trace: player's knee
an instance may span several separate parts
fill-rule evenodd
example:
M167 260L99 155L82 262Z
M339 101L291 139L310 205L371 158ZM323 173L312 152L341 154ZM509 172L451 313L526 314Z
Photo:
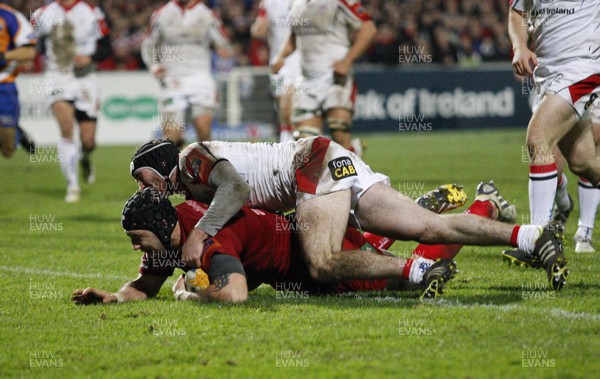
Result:
M335 281L335 276L332 270L332 266L328 264L319 264L317 265L309 265L309 274L313 280L319 283L327 283Z
M89 141L83 141L82 144L82 149L84 153L91 153L96 147L95 141L93 140Z
M311 278L317 282L322 283L334 282L337 276L333 269L333 258L332 254L323 254L324 256L317 259L307 259L308 271Z
M528 132L526 142L528 149L530 157L541 156L547 156L552 155L555 147L556 143L551 140L548 136L541 132Z
M224 288L219 295L219 301L227 303L240 303L245 302L248 298L248 292L246 289L245 291L237 289L231 288Z
M326 121L328 128L332 131L351 132L352 129L351 122L342 118L328 117Z
M413 238L410 238L420 243L427 244L434 244L438 242L441 234L443 234L445 225L443 219L435 220L439 217L432 217L427 220L421 223L417 226L412 229Z
M2 155L7 158L10 158L14 153L15 149L10 149L2 148L1 151Z
M3 144L0 150L3 156L7 158L9 158L14 154L15 150L15 146L11 144Z

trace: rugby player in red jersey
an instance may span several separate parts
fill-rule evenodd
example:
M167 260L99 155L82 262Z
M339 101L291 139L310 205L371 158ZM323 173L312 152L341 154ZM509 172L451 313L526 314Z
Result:
M173 288L178 300L187 300L241 302L247 300L248 292L265 283L276 289L290 289L310 293L329 293L397 289L401 279L421 285L424 289L422 297L433 297L441 295L444 283L452 277L455 271L454 263L450 273L441 265L434 265L423 274L418 264L420 258L450 260L456 255L462 246L458 245L419 245L413 252L413 258L405 261L402 278L370 280L353 280L340 283L321 283L312 279L297 243L296 229L303 227L287 217L261 210L244 207L214 236L204 243L201 268L209 273L210 285L205 291L194 293L185 290L182 277ZM188 264L181 258L181 248L189 233L208 210L207 205L197 201L189 200L175 207L159 192L151 188L146 188L133 195L126 204L123 212L122 223L132 242L133 249L144 251L139 276L115 293L93 288L79 289L73 292L73 301L78 304L121 302L146 299L155 296L168 277L172 275L176 267L186 270L196 267ZM354 228L347 227L341 250L370 249L363 254L386 254L384 250L395 241L370 234L363 235ZM488 218L497 218L498 206L491 199L479 198L466 212Z

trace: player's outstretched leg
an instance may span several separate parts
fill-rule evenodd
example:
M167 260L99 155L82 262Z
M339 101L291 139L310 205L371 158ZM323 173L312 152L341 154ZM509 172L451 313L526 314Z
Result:
M516 211L513 206L500 195L497 189L492 182L488 183L483 182L478 185L476 192L476 199L472 205L464 212L467 214L471 214L490 219L503 219L516 217ZM459 244L440 244L434 245L420 244L413 250L413 254L430 259L451 259L455 257L463 246Z
M427 244L450 243L473 245L516 245L517 241L526 238L528 242L520 241L532 250L534 241L537 235L523 232L534 230L534 226L520 226L510 225L467 214L439 215L422 208L406 196L383 184L377 183L369 188L359 200L355 212L362 229L378 234L401 240L412 240Z
M347 227L350 207L350 190L343 190L318 196L299 204L296 214L297 220L308 227L299 229L299 239L303 254L311 276L316 280L323 283L338 282L354 279L398 278L402 277L406 260L395 257L375 254L366 254L360 250L341 251L342 241Z

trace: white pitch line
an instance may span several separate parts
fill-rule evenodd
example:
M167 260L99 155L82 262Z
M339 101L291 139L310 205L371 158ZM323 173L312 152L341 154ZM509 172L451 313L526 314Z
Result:
M516 310L521 311L526 311L544 314L557 318L576 320L593 321L600 321L600 314L596 314L581 312L573 312L557 308L545 309L530 308L520 304L496 304L484 303L464 304L456 300L449 300L442 298L440 299L433 299L423 300L424 303L437 307L472 309L490 309L505 312ZM371 297L362 295L359 291L355 293L346 293L341 295L341 297L368 301L381 302L399 302L403 299L392 297Z
M128 278L117 276L97 273L93 274L78 273L68 272L63 272L47 270L42 270L29 268L25 267L15 266L14 267L8 266L0 266L0 271L5 271L19 273L40 275L61 276L76 278L93 278L102 279L123 280L127 280Z
M567 319L591 321L600 321L600 314L596 314L581 312L574 312L556 308L552 308L548 310L544 309L531 308L518 304L506 304L502 305L485 303L463 304L458 301L448 301L444 299L439 299L438 304L432 303L435 305L439 305L443 307L454 308L463 308L468 309L483 308L492 309L504 312L507 312L512 310L531 311L548 315L552 317Z

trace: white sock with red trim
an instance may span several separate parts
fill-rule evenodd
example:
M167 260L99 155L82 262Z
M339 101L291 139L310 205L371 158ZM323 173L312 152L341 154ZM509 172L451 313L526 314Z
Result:
M409 259L407 260L403 270L402 279L410 281L408 282L417 284L423 282L423 276L425 272L436 261L420 257L415 259Z
M530 166L529 183L529 195L531 224L538 225L543 225L549 222L552 216L552 208L554 201L557 185L557 167L555 162L550 164Z

